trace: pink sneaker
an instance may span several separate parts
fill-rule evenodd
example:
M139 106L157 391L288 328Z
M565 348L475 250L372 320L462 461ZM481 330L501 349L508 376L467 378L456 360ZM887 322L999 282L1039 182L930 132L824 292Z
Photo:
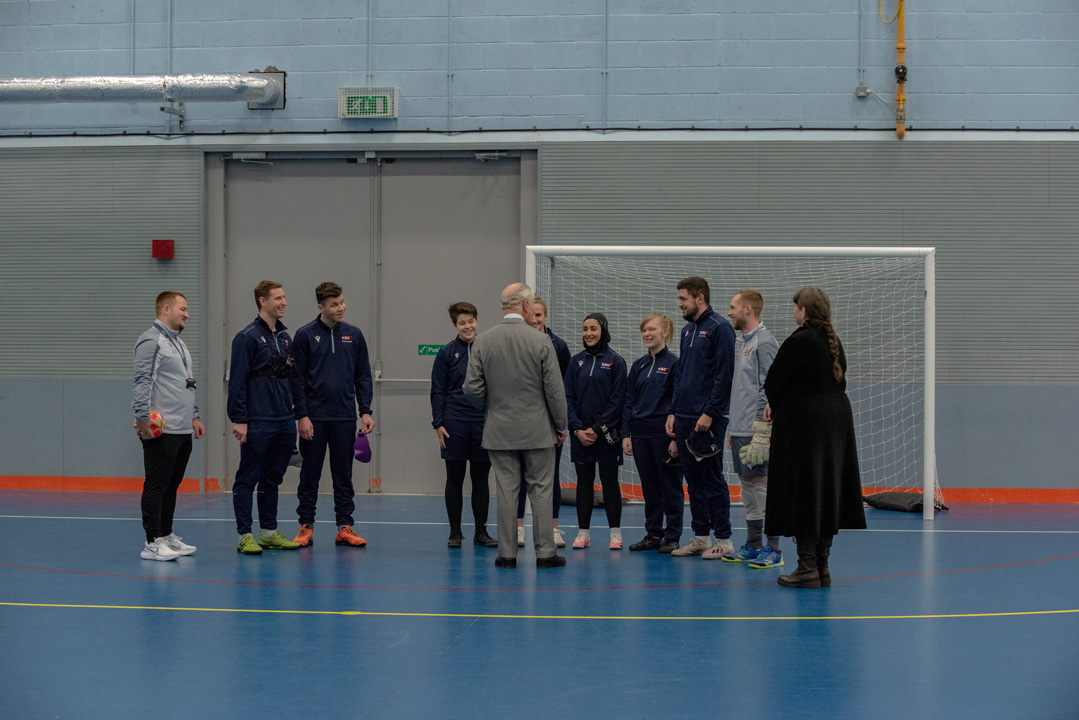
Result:
M583 549L589 546L590 542L590 538L583 538L579 536L572 542L572 547L575 549Z
M726 556L732 555L735 553L731 539L717 539L717 542L710 548L706 550L701 554L703 559L722 559Z

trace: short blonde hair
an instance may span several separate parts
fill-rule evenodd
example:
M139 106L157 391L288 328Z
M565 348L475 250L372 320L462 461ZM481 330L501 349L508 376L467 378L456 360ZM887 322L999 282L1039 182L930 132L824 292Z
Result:
M762 313L764 304L762 295L758 291L751 289L742 289L735 294L741 297L742 303L750 305L755 316L759 319Z
M667 344L673 338L674 330L674 324L670 317L658 312L653 312L643 318L640 324L639 328L642 332L645 325L652 320L657 320L661 329L665 334Z

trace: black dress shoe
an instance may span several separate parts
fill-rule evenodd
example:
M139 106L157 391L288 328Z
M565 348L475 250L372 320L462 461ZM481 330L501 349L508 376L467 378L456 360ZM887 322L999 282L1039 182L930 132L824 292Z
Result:
M670 540L664 539L657 547L659 554L669 554L679 547L677 540Z
M505 558L501 556L498 556L495 561L495 566L503 568L511 569L516 568L516 558Z
M642 540L629 546L629 551L644 551L653 550L659 548L662 543L662 538L650 535L646 535Z
M449 536L447 546L450 548L462 548L463 536L461 533L454 533Z
M566 558L557 554L553 556L542 558L537 558L536 563L537 569L543 569L566 566Z
M484 530L476 531L474 538L474 545L486 547L497 547L499 543Z

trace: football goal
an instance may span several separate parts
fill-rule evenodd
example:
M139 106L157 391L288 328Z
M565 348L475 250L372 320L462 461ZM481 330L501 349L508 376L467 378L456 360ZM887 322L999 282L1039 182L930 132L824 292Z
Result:
M854 411L864 494L889 490L923 491L924 518L933 519L935 501L941 500L935 465L934 426L935 396L934 249L906 247L537 246L526 246L526 282L546 301L550 314L548 326L568 343L573 354L582 350L580 331L582 319L590 312L602 312L609 318L613 349L630 365L645 352L639 333L639 321L652 311L670 315L676 329L670 350L679 355L678 338L683 321L676 304L676 283L688 276L702 276L709 282L713 310L725 316L731 298L741 289L753 288L763 295L765 304L761 319L781 343L796 327L791 311L793 293L803 286L823 287L831 299L834 326L844 346L848 362L847 391ZM639 482L632 460L627 458L622 471L623 491L632 498L641 498ZM563 453L562 482L574 483L575 475L567 453ZM738 482L725 451L725 478L737 497Z

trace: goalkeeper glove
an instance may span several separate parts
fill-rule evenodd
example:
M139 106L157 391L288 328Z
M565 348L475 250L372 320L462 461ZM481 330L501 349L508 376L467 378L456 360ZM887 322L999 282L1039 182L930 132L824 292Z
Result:
M749 468L761 465L769 459L770 441L769 426L764 421L754 421L752 427L754 433L750 443L740 449L739 454L742 464Z

